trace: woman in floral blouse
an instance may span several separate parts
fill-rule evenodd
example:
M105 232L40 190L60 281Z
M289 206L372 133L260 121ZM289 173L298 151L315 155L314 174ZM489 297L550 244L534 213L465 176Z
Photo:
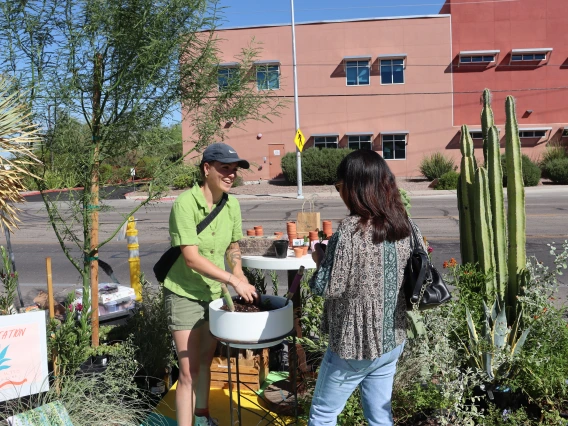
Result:
M339 166L336 187L350 212L330 239L325 254L321 247L316 247L313 256L318 268L310 282L312 292L325 298L322 332L329 335L329 346L321 365L310 411L309 426L334 425L347 400L358 385L361 389L364 413L370 426L392 425L391 400L393 382L397 361L403 350L406 333L406 304L402 287L405 267L411 252L410 243L411 225L397 187L394 176L383 158L374 151L358 150L348 155Z

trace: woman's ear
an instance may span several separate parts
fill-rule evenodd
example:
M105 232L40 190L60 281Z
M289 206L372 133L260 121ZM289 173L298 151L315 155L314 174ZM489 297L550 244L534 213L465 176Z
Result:
M207 177L208 177L210 169L211 169L211 165L208 163L203 163L203 168L204 176Z

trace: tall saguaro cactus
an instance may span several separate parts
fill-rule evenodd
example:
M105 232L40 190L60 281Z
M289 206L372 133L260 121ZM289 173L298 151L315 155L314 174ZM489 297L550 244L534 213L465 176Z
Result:
M483 97L483 106L481 114L481 120L483 143L483 149L484 159L487 164L488 141L488 137L489 131L494 125L494 117L493 112L491 106L491 94L490 90L486 88L483 92L482 99Z
M514 318L516 314L516 297L519 291L519 282L521 281L526 264L526 227L525 204L525 195L522 172L521 147L516 114L515 102L513 96L507 96L506 101L506 122L505 126L506 136L506 155L508 212L507 217L509 230L508 261L508 287L507 292L508 304L511 309Z
M497 285L496 289L498 293L500 300L504 300L507 286L507 243L505 213L503 186L503 177L501 161L499 134L496 127L492 126L488 131L487 136L487 155L486 162L490 200L490 206L492 217L493 239L492 243L494 251L495 261L495 268L494 273Z
M462 260L463 263L475 263L477 258L475 244L474 218L473 214L474 200L475 163L473 142L467 126L463 125L461 129L461 136L460 147L462 156L458 186L458 203L459 215L460 237L460 245Z
M467 126L462 126L461 145L462 159L460 177L458 187L458 203L460 223L460 243L463 263L478 263L479 267L487 276L487 295L492 297L495 291L499 299L508 306L508 316L511 325L517 315L517 296L523 281L527 278L526 263L526 234L525 197L522 173L521 150L514 100L510 95L506 100L506 161L508 186L507 193L508 208L506 221L505 217L504 194L502 185L503 175L501 160L499 134L495 125L490 103L491 94L487 88L483 94L483 109L481 115L484 144L485 167L476 167L472 141Z
M475 173L475 197L474 206L475 234L477 254L480 270L487 276L486 289L487 296L492 296L496 289L495 268L495 259L493 245L493 233L490 194L489 190L487 170L483 167L479 167Z

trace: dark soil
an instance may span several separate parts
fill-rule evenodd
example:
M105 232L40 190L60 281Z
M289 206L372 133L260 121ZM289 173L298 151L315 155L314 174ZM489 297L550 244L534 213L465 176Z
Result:
M269 302L267 301L261 304L251 303L244 302L240 296L234 296L233 299L233 303L235 308L235 312L264 312L274 310L275 308L271 306ZM220 310L229 311L228 307L227 305L223 305Z

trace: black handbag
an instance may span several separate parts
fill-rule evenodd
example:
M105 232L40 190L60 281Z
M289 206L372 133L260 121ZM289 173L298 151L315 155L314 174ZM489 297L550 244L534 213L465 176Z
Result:
M404 288L407 305L407 310L418 310L420 311L434 308L451 300L451 295L441 275L431 263L427 253L418 239L413 223L409 223L412 231L411 244L412 251L405 270Z
M169 271L181 254L181 250L179 246L175 246L168 249L160 258L153 268L154 274L159 283L163 283ZM209 213L210 214L197 225L196 230L198 235L214 220L226 204L228 197L227 193L224 193L220 201L215 208Z

